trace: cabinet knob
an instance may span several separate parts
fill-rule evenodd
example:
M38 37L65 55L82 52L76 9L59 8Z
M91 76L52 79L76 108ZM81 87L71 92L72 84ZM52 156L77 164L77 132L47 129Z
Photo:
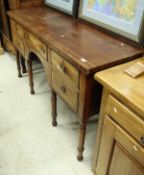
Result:
M59 70L65 73L66 71L66 69L64 65L62 64L57 66Z
M140 139L141 143L144 144L144 137L143 135Z
M138 152L138 147L135 145L133 145L133 149L137 152Z
M61 86L61 88L60 88L63 92L64 94L66 91L66 90L65 86Z
M118 111L116 107L114 107L113 110L116 114Z

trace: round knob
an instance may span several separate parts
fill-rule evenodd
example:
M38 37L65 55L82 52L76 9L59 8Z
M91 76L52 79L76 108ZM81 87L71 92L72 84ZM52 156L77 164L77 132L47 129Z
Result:
M135 145L133 145L133 149L137 152L138 152L138 147Z
M113 110L116 114L118 111L116 107L114 107Z
M144 144L144 137L143 135L140 139L141 143Z
M61 90L63 91L64 94L66 91L66 90L65 86L61 86Z

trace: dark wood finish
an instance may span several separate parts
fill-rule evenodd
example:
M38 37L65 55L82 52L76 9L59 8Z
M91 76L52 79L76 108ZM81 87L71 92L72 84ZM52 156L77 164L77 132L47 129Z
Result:
M8 9L8 4L6 0L0 0L0 8L1 24L1 28L2 42L3 46L5 49L6 50L11 52L14 53L16 52L14 47L13 46L12 42L10 40L10 29L9 20L7 15L7 11L9 8Z
M18 75L19 78L22 77L21 71L20 60L20 55L18 51L16 53L16 61L17 65Z
M28 68L29 78L30 92L32 95L35 94L34 88L33 77L32 63L32 59L28 59L27 62Z
M21 57L20 55L20 61L21 65L22 73L23 74L27 73L26 64L25 65L25 60L22 55Z
M144 96L143 91L143 86L144 76L141 76L135 79L131 77L124 73L124 70L130 67L138 62L143 62L144 57L130 62L100 72L95 75L96 80L102 84L104 88L103 95L101 110L97 132L93 166L93 171L95 175L115 175L118 171L120 175L128 175L132 174L142 175L144 171L144 146L143 142L144 130L144 105L143 100Z
M77 114L80 125L79 135L78 156L79 161L83 158L84 143L86 130L86 125L90 116L99 111L102 87L96 82L95 82L93 77L95 72L99 71L124 62L140 57L144 51L122 42L118 39L114 38L103 32L85 25L73 18L67 15L49 8L43 7L38 8L24 9L12 11L8 12L12 21L21 26L24 33L23 41L24 45L24 56L26 60L30 59L30 54L33 53L37 55L41 61L47 74L49 85L52 90L52 112L54 124L56 121L56 101L55 94L58 94L69 107ZM33 84L32 71L30 67L29 72L31 89L33 92ZM33 38L30 42L29 38ZM17 31L17 35L20 31ZM44 53L47 52L47 55Z
M38 6L42 5L43 0L8 0L9 6L10 9L13 10L19 8L24 8Z
M51 93L51 100L52 104L51 102L52 108L52 124L53 126L57 126L57 120L56 122L57 112L57 96L55 92L53 90Z

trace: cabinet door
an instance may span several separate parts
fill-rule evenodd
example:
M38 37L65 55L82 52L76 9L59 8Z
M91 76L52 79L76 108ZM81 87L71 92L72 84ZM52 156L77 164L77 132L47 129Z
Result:
M99 175L144 175L144 148L140 145L130 136L120 127L112 121L109 117L105 117L105 119L101 141L99 155L98 160L96 168L96 174Z

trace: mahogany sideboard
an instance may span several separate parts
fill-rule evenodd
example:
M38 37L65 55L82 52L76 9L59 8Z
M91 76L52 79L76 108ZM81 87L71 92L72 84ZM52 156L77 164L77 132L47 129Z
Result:
M93 169L95 175L144 175L144 75L138 77L134 79L125 73L124 70L134 65L138 62L144 63L144 57L124 64L116 66L112 68L96 73L95 78L99 82L103 85L103 95L98 127L96 139L96 144L94 156Z
M100 101L101 97L101 87L94 79L94 73L107 68L142 56L143 50L134 47L122 42L119 40L94 28L88 26L70 16L47 7L37 7L39 8L24 9L11 11L8 13L10 17L13 42L17 50L17 61L19 76L21 76L21 73L19 61L19 52L27 60L31 92L34 95L32 64L32 56L36 55L41 61L47 74L48 81L49 85L52 90L52 110L53 126L57 125L56 118L57 114L56 97L57 93L61 98L77 116L80 124L78 150L78 160L82 160L83 156L84 144L86 131L86 127L88 120L91 115L99 112Z

